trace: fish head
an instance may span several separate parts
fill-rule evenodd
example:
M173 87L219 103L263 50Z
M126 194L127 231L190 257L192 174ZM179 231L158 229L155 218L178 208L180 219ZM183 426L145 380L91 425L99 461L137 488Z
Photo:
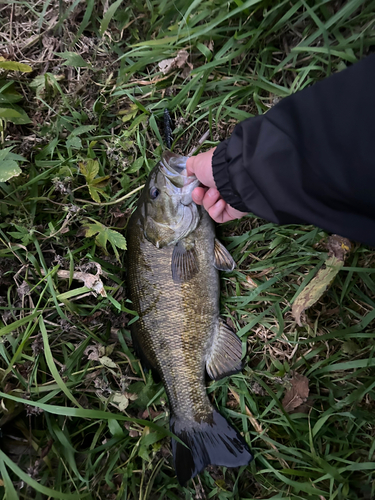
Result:
M181 156L167 151L162 154L162 158L150 174L141 197L141 218L145 237L158 248L174 244L190 234L198 225L200 219L201 209L192 201L192 190L200 184L196 176L188 176L186 170L187 157Z

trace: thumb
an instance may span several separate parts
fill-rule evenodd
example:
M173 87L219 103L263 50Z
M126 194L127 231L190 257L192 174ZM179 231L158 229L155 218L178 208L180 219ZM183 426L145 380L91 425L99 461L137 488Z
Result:
M194 157L188 158L186 166L187 171L188 175L196 175L196 176L204 186L211 187L216 187L213 176L212 167L212 160L213 154L216 148L213 148L206 152L200 154Z

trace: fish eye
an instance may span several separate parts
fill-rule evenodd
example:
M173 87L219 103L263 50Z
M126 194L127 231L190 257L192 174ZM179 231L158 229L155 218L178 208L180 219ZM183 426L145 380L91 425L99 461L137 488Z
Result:
M159 191L154 185L152 188L151 186L150 192L150 196L152 200L156 199L159 195Z

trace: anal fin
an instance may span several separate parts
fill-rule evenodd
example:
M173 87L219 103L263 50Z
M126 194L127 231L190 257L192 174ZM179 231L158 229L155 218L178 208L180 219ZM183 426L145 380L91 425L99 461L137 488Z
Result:
M209 357L206 363L206 369L208 374L211 379L217 380L226 376L239 372L243 368L242 355L242 343L240 339L232 329L220 318L219 325L219 331L214 340Z
M222 243L215 237L214 254L214 265L216 269L223 271L232 271L236 266L235 262L231 255Z

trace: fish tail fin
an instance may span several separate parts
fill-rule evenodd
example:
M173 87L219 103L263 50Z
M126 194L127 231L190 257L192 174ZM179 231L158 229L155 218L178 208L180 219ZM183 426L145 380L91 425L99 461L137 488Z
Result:
M216 465L230 467L236 467L246 465L253 459L247 444L241 435L229 424L225 418L216 411L214 409L209 422L206 421L196 422L193 425L185 420L179 419L172 415L170 421L170 426L171 430L186 446L172 439L172 449L177 477L181 485L185 484L189 480L200 472L208 465Z

